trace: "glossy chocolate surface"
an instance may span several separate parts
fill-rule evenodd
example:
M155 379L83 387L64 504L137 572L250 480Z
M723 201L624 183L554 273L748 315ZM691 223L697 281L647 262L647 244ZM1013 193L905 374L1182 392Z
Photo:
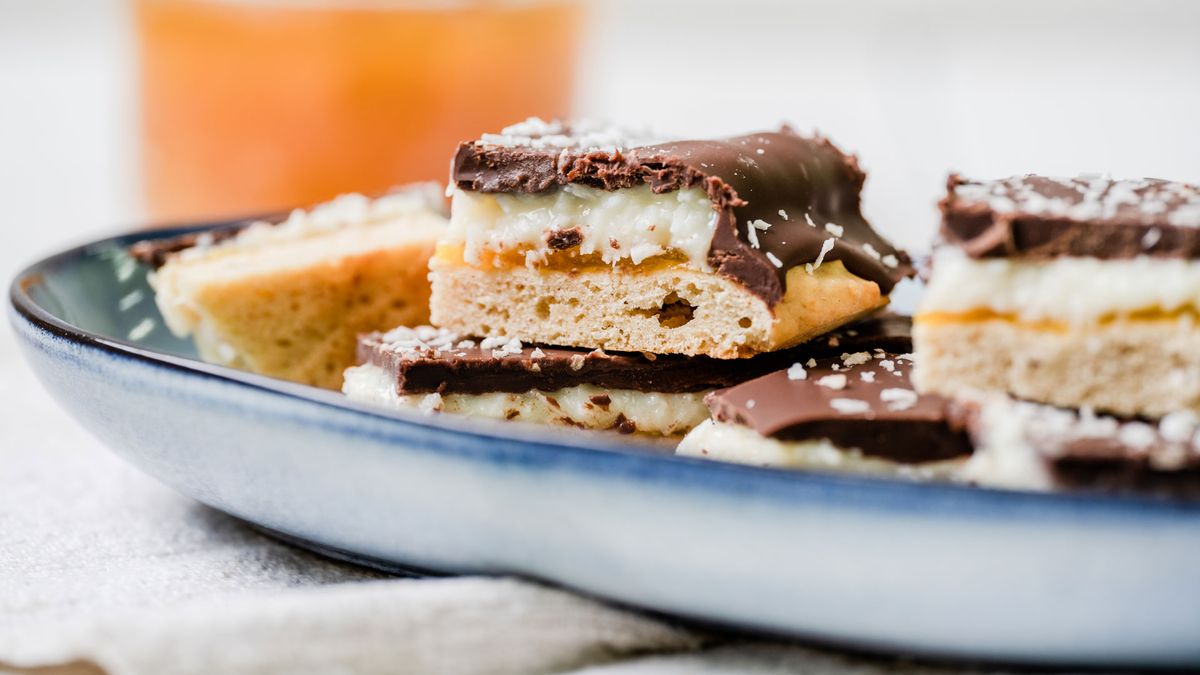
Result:
M824 136L804 136L785 128L721 140L690 140L626 147L587 147L585 140L574 141L569 131L554 143L542 143L542 136L490 138L461 144L452 162L451 179L457 189L493 193L544 193L572 183L610 191L646 185L658 193L697 187L707 193L718 216L707 260L718 273L731 277L773 305L783 296L786 272L795 266L839 259L852 274L876 282L885 294L902 278L913 274L909 257L875 232L860 211L860 195L865 177L854 156L844 154ZM750 234L751 222L760 224L753 238Z

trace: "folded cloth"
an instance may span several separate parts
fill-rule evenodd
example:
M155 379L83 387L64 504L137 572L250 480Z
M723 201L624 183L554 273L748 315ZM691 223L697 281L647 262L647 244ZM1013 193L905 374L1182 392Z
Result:
M9 334L0 337L0 399L21 405L13 424L0 425L0 640L0 662L14 668L69 664L110 673L391 673L398 672L517 673L546 672L596 663L627 653L695 648L702 642L699 634L564 592L517 580L480 578L400 579L326 560L271 540L233 519L172 493L113 457L57 409L17 359Z
M217 597L154 610L125 611L43 626L43 630L25 632L28 641L21 645L5 644L2 653L11 665L75 664L75 668L94 667L109 673L243 674L258 673L541 673L605 662L631 653L693 649L701 645L701 635L568 593L516 579L463 578L383 580Z

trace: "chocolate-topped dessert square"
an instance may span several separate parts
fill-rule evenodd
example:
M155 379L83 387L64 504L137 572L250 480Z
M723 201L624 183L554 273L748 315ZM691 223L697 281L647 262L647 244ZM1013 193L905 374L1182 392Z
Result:
M1101 177L1051 178L1031 175L992 181L975 181L952 175L942 204L942 244L934 255L930 279L915 320L914 338L920 358L914 381L922 391L950 395L976 390L1002 391L1024 399L1063 407L1089 407L1123 416L1160 417L1179 410L1200 410L1200 186L1155 179L1117 180Z
M875 232L860 212L860 194L865 178L856 161L825 139L784 129L721 140L661 141L585 126L531 120L460 146L453 160L451 224L431 263L431 323L468 335L508 334L547 344L597 349L736 358L796 345L883 306L896 282L912 272L908 257Z
M697 427L678 445L677 454L756 465L889 475L917 478L952 478L971 449L967 436L950 416L951 402L941 396L917 394L910 381L911 355L876 348L796 362L787 368L711 394L706 398L713 418Z
M357 366L346 370L343 391L351 398L397 409L410 408L499 419L666 436L681 435L709 417L704 394L783 368L798 360L828 356L863 346L910 344L908 320L886 314L855 323L804 345L737 360L539 345L507 337L471 338L446 329L426 326L360 336Z
M446 225L445 202L436 183L406 186L376 198L349 194L309 209L298 209L276 219L254 221L175 237L151 239L133 244L129 253L154 270L147 276L166 325L176 336L193 339L203 360L315 386L338 389L345 368L354 364L357 334L399 325L427 323L430 288L425 268Z
M1015 400L1001 393L971 395L956 401L954 415L969 432L976 450L961 472L963 479L979 485L1036 490L1070 489L1103 492L1127 492L1194 499L1200 496L1200 418L1188 411L1174 412L1158 420L1138 420Z

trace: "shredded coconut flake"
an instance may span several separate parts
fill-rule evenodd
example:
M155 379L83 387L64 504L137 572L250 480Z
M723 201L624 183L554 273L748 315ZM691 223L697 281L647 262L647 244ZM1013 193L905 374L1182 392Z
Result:
M1200 422L1194 413L1186 411L1179 411L1167 415L1159 421L1159 433L1166 441L1177 443L1188 443L1197 431L1197 426Z
M1154 428L1147 424L1140 422L1131 422L1122 426L1118 432L1118 439L1124 444L1136 449L1146 449L1152 446L1156 442L1157 438Z
M835 238L830 237L823 242L822 247L813 265L814 269L816 269L820 267L825 257L833 248L835 244Z
M225 342L220 342L217 346L218 355L222 363L232 363L237 357L237 351L232 346Z
M967 202L980 202L997 212L1021 211L1081 220L1101 219L1105 220L1120 219L1140 221L1145 224L1164 221L1175 226L1200 226L1200 189L1192 185L1155 179L1115 180L1108 175L1083 174L1074 178L1059 178L1036 176L1018 176L1002 180L962 184L955 188L955 196ZM1049 196L1045 182L1055 183L1055 193L1066 187L1068 193Z
M505 128L498 134L484 134L479 141L485 144L511 147L516 146L540 149L579 149L613 151L623 148L652 143L663 139L647 131L628 130L587 121L579 121L568 124L557 120L547 121L532 116L524 121Z
M481 340L478 347L485 350L498 348L503 346L508 342L509 338L500 336L489 336Z
M778 268L782 268L783 262L771 252L766 252L766 257L774 266Z
M506 356L521 354L523 346L520 340L513 338L503 344L498 348L492 349L492 355L496 358L502 358Z
M512 338L504 347L505 351L512 353L520 353L523 348L522 341L516 338Z
M1151 249L1161 238L1162 233L1160 229L1156 228L1151 228L1146 231L1142 238L1141 243L1143 249Z
M148 317L143 319L130 330L127 335L128 339L132 341L137 341L143 339L152 332L156 324L154 319Z
M815 382L820 386L830 389L837 390L841 390L845 388L847 381L846 375L842 374L826 375Z
M476 348L476 341L462 338L455 332L446 329L427 326L417 327L398 327L379 336L382 349L395 353L405 358L413 358L425 355L439 356L444 352ZM479 341L479 348L486 351L491 350L492 355L497 358L520 353L523 345L519 339L502 336L492 336Z
M437 393L432 393L423 397L418 404L418 408L422 411L428 414L441 411L443 407L443 401L441 395Z
M799 363L796 363L787 369L787 378L790 380L807 380L807 372L803 366Z
M144 297L144 292L140 289L135 289L121 298L118 304L118 309L121 311L127 311L142 301Z
M870 411L870 404L866 401L858 399L836 398L829 401L829 405L837 412L844 415L864 413Z
M760 219L747 221L747 233L748 239L752 247L756 249L760 249L760 243L758 237L758 231L767 231L772 225Z
M839 237L843 236L844 232L844 228L831 222L830 223L826 223L824 229L828 232L835 237Z
M645 260L664 253L665 249L658 245L647 242L636 244L630 248L629 253L630 260L634 264L640 264Z
M898 388L885 388L880 393L880 399L888 405L889 410L896 411L906 410L914 406L918 400L918 396L916 392L910 389Z
M846 366L854 366L863 364L871 360L870 352L862 351L851 354L852 353L843 353L840 358Z

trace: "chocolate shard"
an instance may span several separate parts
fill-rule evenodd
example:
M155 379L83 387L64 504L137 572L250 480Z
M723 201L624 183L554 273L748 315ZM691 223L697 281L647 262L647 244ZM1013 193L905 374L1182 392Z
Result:
M548 247L555 250L565 250L573 248L580 245L583 240L583 235L580 227L573 227L562 229L556 229L547 233L546 238Z
M1119 180L1086 177L1057 178L1029 175L993 181L968 180L954 173L948 179L946 196L940 203L943 239L975 258L1014 257L1045 259L1061 256L1086 256L1105 259L1123 259L1143 255L1189 259L1200 258L1200 186L1157 179Z
M789 128L722 140L694 140L642 145L615 139L604 146L564 125L543 123L527 136L490 136L460 145L452 162L451 181L461 190L500 193L544 193L573 183L610 191L646 185L658 193L698 187L708 195L718 216L707 260L717 272L733 279L772 305L782 299L787 271L795 266L816 262L830 241L833 249L826 251L822 261L840 260L855 275L875 282L887 294L899 280L914 273L909 257L875 232L860 212L860 195L865 177L854 156L844 154L825 137L800 135ZM767 223L751 244L750 222Z
M189 233L172 237L153 239L136 242L128 248L130 256L153 269L157 269L163 266L171 257L180 252L198 245L217 243L234 237L242 229L243 223L237 226Z
M607 388L667 393L694 392L725 387L813 358L837 355L850 345L864 349L879 345L911 344L909 318L886 314L851 325L838 333L843 337L833 345L824 337L797 347L744 359L726 360L703 356L655 355L530 345L502 338L479 340L464 338L450 331L428 327L408 328L359 336L358 361L383 368L396 379L398 393L466 393L549 391L585 384ZM608 400L594 400L595 405L606 405Z
M868 455L903 463L916 463L951 459L971 454L971 443L960 425L950 415L950 402L939 396L917 394L910 381L911 362L909 355L866 350L819 359L811 366L800 366L774 372L733 387L712 392L706 399L715 421L746 425L763 436L788 441L827 439L838 447L857 449Z
M892 354L907 354L913 352L912 331L912 317L889 311L880 311L814 339L808 343L807 349L815 356L820 354L818 346L823 347L823 353L830 355L880 350Z
M199 246L210 246L233 238L248 227L257 223L263 223L271 225L279 225L287 219L289 213L273 213L262 216L219 223L205 229L169 237L154 238L136 242L127 248L130 256L153 269L159 269L173 256L184 250Z

